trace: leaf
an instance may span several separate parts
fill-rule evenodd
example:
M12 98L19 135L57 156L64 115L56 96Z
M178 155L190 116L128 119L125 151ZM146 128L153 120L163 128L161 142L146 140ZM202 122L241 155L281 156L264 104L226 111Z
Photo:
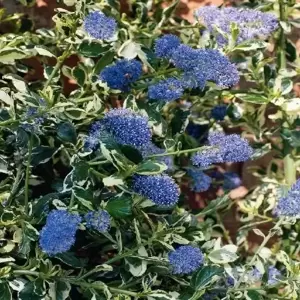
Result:
M201 215L201 216L206 215L212 214L213 213L218 209L227 205L229 198L228 196L223 196L225 197L220 197L214 200L210 201L208 205L204 208L198 216Z
M96 42L88 41L84 40L86 41L82 41L78 48L78 53L84 56L89 57L98 57L104 52L108 51L109 47L101 45L101 44Z
M64 112L70 119L79 120L84 119L86 117L86 113L85 110L78 108L66 108Z
M84 86L86 79L86 75L85 71L81 68L80 67L76 67L72 69L72 75L76 80L77 84L80 86Z
M26 83L23 79L23 78L15 74L7 74L2 77L3 79L7 79L12 81L12 83L14 86L18 91L23 93L28 92L28 88ZM0 60L1 62L1 58L0 56Z
M123 44L120 48L118 52L118 56L120 56L130 60L131 59L135 58L138 54L138 53L141 49L141 46L133 41L132 40L128 40L123 43Z
M112 176L107 177L103 178L103 183L105 186L109 186L109 187L117 185L123 185L124 183L123 179L121 178L116 177L112 175Z
M94 73L98 75L107 65L111 64L114 58L115 54L115 52L113 51L108 51L108 52L104 54L102 58L101 57L95 66L94 69Z
M208 258L214 263L222 264L226 264L230 262L232 262L238 259L238 254L237 256L236 251L232 251L235 250L228 247L233 245L226 245L228 246L223 246L222 248L214 250L213 251L209 253Z
M10 290L10 288L7 282L5 281L1 281L0 284L0 300L12 300L12 294Z
M251 291L246 291L245 294L245 299L248 300L259 300L263 299L259 292L254 290L249 290Z
M36 166L40 164L43 164L49 161L52 157L55 152L55 148L54 148L47 146L38 146L33 149L32 154L31 165Z
M74 268L82 268L86 265L86 261L82 259L79 259L73 255L75 254L71 252L64 252L66 253L62 253L55 255L55 258L59 259L61 261L67 265L68 265Z
M89 189L84 188L77 186L75 186L72 188L74 195L82 205L90 210L93 210L93 206L92 204L93 198L93 194L91 190Z
M223 272L223 268L218 266L210 265L211 266L206 266L202 267L199 271L192 276L191 283L191 287L195 290L201 290L203 289L209 284L213 281L215 276L221 276Z
M72 123L68 122L64 122L57 125L57 134L60 139L65 142L70 142L68 143L76 144L77 140L76 130Z
M233 48L235 49L232 50L249 51L260 49L263 49L267 47L268 43L267 43L263 41L256 40L254 41L248 41L240 44Z
M122 219L122 218L130 216L132 213L132 198L128 196L121 195L121 196L113 198L114 199L109 200L105 208L108 212L113 218L118 218Z
M8 105L9 106L13 106L14 102L14 101L5 91L1 90L0 91L0 101L1 101Z
M167 170L167 166L165 164L151 161L152 160L149 160L138 165L135 171L135 173L143 175L150 175L162 173L163 171Z
M19 49L13 48L5 48L0 51L0 62L3 64L14 64L15 60L23 59L23 58L27 57L27 54L23 51Z
M41 46L35 46L35 49L39 55L44 56L51 57L55 57L55 55L48 50Z
M26 222L24 222L25 227L24 228L24 233L27 237L29 240L33 241L37 241L39 237L39 233L30 223Z
M260 94L250 93L246 94L236 94L235 96L243 101L256 104L265 104L269 102L268 98Z
M125 261L126 264L129 269L129 271L133 276L138 277L142 276L146 271L147 269L147 261L141 259L135 258L126 258ZM148 256L148 255L144 246L141 246L138 251L139 255L144 256Z
M32 282L27 282L24 287L19 293L18 296L18 300L41 300L45 297L37 295L34 292L34 283Z
M175 0L171 5L163 9L162 14L162 18L157 27L158 28L162 26L166 20L168 20L172 15L175 11L175 8L176 10L178 3L179 5L180 0Z
M65 281L56 281L53 283L49 283L49 292L48 292L51 299L52 300L66 300L69 296L69 294L71 290L71 286L69 282Z

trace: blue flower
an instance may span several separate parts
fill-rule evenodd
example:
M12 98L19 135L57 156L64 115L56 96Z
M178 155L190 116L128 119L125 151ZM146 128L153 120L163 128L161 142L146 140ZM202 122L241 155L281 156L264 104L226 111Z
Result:
M192 155L191 161L194 166L205 168L211 165L212 164L221 163L223 162L223 158L219 150L220 149L206 149L208 150L203 150Z
M203 264L204 258L202 253L200 249L199 248L188 245L186 246L182 246L178 247L175 251L170 252L168 256L170 264L172 268L172 272L175 274L189 274L197 270Z
M214 107L211 111L211 117L215 119L217 121L223 121L226 115L227 111L227 105L223 105L225 104L222 105L218 105Z
M101 131L102 126L101 125L101 121L97 121L92 124L92 125L88 135L86 139L85 140L85 145L84 143L85 148L91 150L95 150L99 147L100 143Z
M253 150L246 139L242 138L236 134L225 135L224 133L215 132L210 134L208 138L209 144L210 146L214 146L218 147L224 162L242 162L246 161L250 158L253 153Z
M268 268L268 279L267 284L269 285L273 285L277 284L279 280L278 280L281 276L281 272L276 268L272 266Z
M145 158L148 156L154 155L157 154L162 154L166 152L166 150L158 147L151 142L149 143L144 145L138 148L143 158ZM156 161L164 163L168 168L169 171L174 169L174 161L172 156L159 156L154 158Z
M229 40L228 38L231 34L231 24L234 23L238 26L239 31L237 41L239 43L261 37L266 38L278 27L278 22L275 15L250 9L228 7L219 9L215 6L204 6L197 10L195 14L206 27L210 33L215 35L219 46L224 46L228 44ZM225 35L216 30L216 27L222 31Z
M119 109L113 109L107 112L101 122L103 129L112 135L116 141L120 144L127 145L135 147L139 147L149 143L151 139L152 135L148 123L148 118L137 113L132 110L128 109L121 108Z
M107 16L100 11L95 11L90 13L85 17L84 21L83 26L86 32L92 37L96 39L102 40L106 40L112 38L116 30L117 25L116 21L112 18Z
M138 80L142 74L142 63L135 59L130 60L122 59L123 60L118 60L115 64L105 67L100 74L99 77L101 81L106 82L109 87L113 89L117 89L123 91L129 91L129 85L134 82Z
M248 275L249 281L253 282L257 282L257 281L261 280L261 279L263 275L255 266L253 269L248 272Z
M185 71L190 71L194 69L197 64L198 66L198 54L197 50L187 45L181 44L173 53L171 59L171 61L176 67Z
M154 46L156 56L160 58L170 58L175 49L180 45L180 39L176 36L171 34L167 34L162 37L156 40L155 43L155 48Z
M220 53L218 50L210 49L194 49L190 47L185 45L181 45L174 51L172 57L172 61L176 67L183 70L189 74L194 74L194 77L202 84L203 80L215 82L219 86L223 88L227 88L236 85L239 81L239 74L236 66L230 62L228 58Z
M40 235L40 239L39 243L42 250L51 256L68 251L75 242L75 235L79 225L81 221L81 217L78 215L70 213L65 210L52 210L47 217L46 224L42 229Z
M238 174L237 174L233 172L226 172L224 173L224 177L223 188L226 190L231 190L236 188L242 185L242 181Z
M202 192L208 190L212 182L212 181L211 177L207 175L203 172L201 170L189 169L187 173L192 178L192 182L191 189L196 192Z
M90 229L94 229L100 232L106 232L109 230L110 226L110 216L108 212L104 210L99 209L98 211L89 211L84 217L84 218L86 221L86 227Z
M275 214L279 216L292 217L300 218L300 179L298 179L288 192L286 196L279 199L278 203L275 209Z
M192 69L194 70L184 72L181 78L182 86L185 88L190 88L192 89L197 88L204 89L206 82L206 78L204 74L201 70L196 69Z
M174 78L169 78L165 80L163 80L155 84L150 86L148 92L148 97L151 99L155 100L159 100L167 102L172 101L178 99L183 95L184 89L183 89L181 81Z
M167 175L163 174L157 175L151 175L147 176L143 175L133 175L132 187L134 191L138 194L153 201L156 205L163 206L173 206L178 202L179 198L179 187L171 177Z

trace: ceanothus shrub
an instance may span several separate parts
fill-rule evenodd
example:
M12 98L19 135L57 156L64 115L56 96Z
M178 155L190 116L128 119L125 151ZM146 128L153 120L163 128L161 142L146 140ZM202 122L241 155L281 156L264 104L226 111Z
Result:
M3 34L0 38L0 133L0 194L0 235L0 294L3 300L146 299L192 300L201 299L299 299L299 241L300 191L298 175L299 157L299 100L293 90L293 84L299 74L298 55L290 40L289 33L298 22L296 17L298 5L291 1L249 1L235 7L198 6L193 24L174 15L179 1L132 1L127 13L122 12L118 1L64 0L59 2L52 29L26 27L14 21L23 16L2 14ZM44 66L43 79L28 82L27 57L37 60ZM63 75L77 84L68 95L65 91ZM235 217L236 234L228 231L228 214ZM256 183L246 188L246 171L256 177ZM267 155L272 159L262 168L254 161ZM70 67L65 62L71 56L78 58L77 66ZM190 208L192 194L201 203ZM249 235L252 231L259 237L257 245ZM241 189L246 195L237 194ZM20 1L24 6L29 1Z

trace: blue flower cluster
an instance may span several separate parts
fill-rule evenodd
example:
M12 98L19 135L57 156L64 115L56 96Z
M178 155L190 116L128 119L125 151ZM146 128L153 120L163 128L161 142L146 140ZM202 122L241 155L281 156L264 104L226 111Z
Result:
M115 64L105 67L100 74L99 77L101 81L106 82L109 87L113 89L117 89L123 91L129 91L129 85L134 82L138 80L142 74L142 63L135 59L130 60L122 59L123 60L118 60Z
M300 179L298 179L288 192L286 196L279 199L278 203L275 209L275 214L279 216L292 217L300 218Z
M209 146L217 147L210 150L205 150L197 153L192 156L192 161L193 165L201 167L206 167L210 165L215 163L230 162L242 162L250 159L251 155L253 154L253 150L246 139L242 138L238 134L225 135L224 133L217 132L209 134L208 141Z
M165 153L165 150L158 147L151 142L149 143L144 145L138 148L143 158L145 158L152 155ZM159 162L161 162L167 165L169 171L173 170L174 168L174 161L172 156L161 156L154 158Z
M196 192L200 192L207 191L209 188L212 182L212 181L211 177L207 175L203 172L201 170L189 169L187 173L192 179L191 189Z
M223 188L226 190L231 190L236 188L242 185L242 181L238 174L237 174L233 172L226 172L222 175L224 176Z
M110 216L108 212L104 210L99 209L98 211L89 211L84 217L84 218L86 222L86 226L87 228L96 230L100 232L106 232L109 230L110 226Z
M204 24L209 32L216 35L216 39L219 46L224 46L228 44L229 40L227 35L231 36L231 24L233 23L237 24L239 31L237 41L239 43L261 37L265 38L269 36L272 32L276 30L278 26L278 22L275 15L258 11L253 9L235 8L231 7L219 8L215 6L203 6L195 12L196 17ZM222 31L225 35L216 30L216 28Z
M281 272L275 267L272 266L268 268L268 282L267 280L268 285L276 285L278 282L279 277L282 276Z
M164 174L152 175L147 176L141 175L133 175L132 187L135 192L140 195L151 200L157 205L162 206L166 206L166 207L175 205L179 199L179 187L171 177L167 175Z
M178 247L175 251L170 252L168 256L171 267L174 274L189 274L195 271L203 264L204 258L203 254L199 248L188 245L186 246L182 246Z
M181 43L180 40L177 36L171 34L167 34L162 37L156 40L155 43L154 49L155 51L155 55L160 58L171 58L171 56L174 51L180 44Z
M168 79L160 81L159 82L155 84L150 86L148 92L148 97L151 99L155 100L159 100L167 102L175 100L180 98L183 94L184 90L181 81L177 79L173 78L168 78Z
M151 131L148 124L148 118L137 113L130 109L118 108L120 109L112 109L106 113L101 123L104 130L112 135L116 141L120 144L127 145L135 147L139 147L145 144L149 144L152 136Z
M239 81L239 74L237 69L235 65L231 63L227 57L221 54L218 50L210 49L194 49L186 45L181 45L173 52L171 60L177 68L182 69L186 74L183 78L186 76L195 78L195 82L198 83L198 87L203 88L203 81L210 81L215 82L219 86L223 88L227 88L236 85Z
M78 215L70 213L65 210L54 210L49 213L47 217L46 224L42 229L40 235L40 239L39 243L42 250L51 256L68 251L75 242L75 235L79 225L81 221L81 217Z
M95 11L90 13L85 17L84 21L83 26L86 32L93 38L101 40L106 40L112 38L116 30L117 25L116 21L112 18L107 16L100 11Z
M227 105L221 104L223 105L218 105L214 107L211 111L211 117L217 121L223 121L226 115L227 111Z

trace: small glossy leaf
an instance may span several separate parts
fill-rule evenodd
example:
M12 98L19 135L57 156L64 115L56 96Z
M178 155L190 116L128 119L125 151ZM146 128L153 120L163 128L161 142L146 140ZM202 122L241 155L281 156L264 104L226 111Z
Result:
M191 287L195 290L199 290L203 289L211 282L212 282L215 276L221 276L223 272L223 268L222 268L218 266L211 265L209 266L205 266L201 268L198 272L194 274L191 280Z
M265 104L269 102L268 98L260 94L249 93L247 94L236 94L235 96L243 101L256 104Z
M80 54L87 57L99 57L102 53L107 51L110 48L102 46L100 43L87 41L83 41L79 46L78 50L79 54Z
M56 255L55 258L59 259L59 260L68 265L75 268L82 268L86 265L86 261L82 259L75 257L74 253L68 252L64 252L66 253L61 253Z
M43 164L49 161L52 157L55 152L55 149L48 146L38 146L33 149L32 154L31 165L36 166L40 164Z
M135 173L143 175L150 175L157 174L161 173L167 169L167 167L165 164L151 161L152 160L147 160L149 161L144 162L137 166L137 168L135 171Z
M57 129L57 134L60 139L65 142L70 142L68 143L76 144L77 139L76 130L72 123L66 122L58 124Z
M130 216L132 213L132 201L131 197L130 197L122 195L119 197L114 198L110 200L109 200L105 208L112 217L117 218L122 218Z
M5 281L1 281L0 284L0 300L12 300L12 294L10 290L10 288L7 282Z

